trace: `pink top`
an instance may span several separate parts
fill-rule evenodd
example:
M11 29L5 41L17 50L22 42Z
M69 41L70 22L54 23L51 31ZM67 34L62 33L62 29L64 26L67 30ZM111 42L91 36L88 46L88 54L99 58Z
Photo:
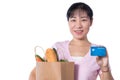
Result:
M90 49L89 52L82 58L80 59L82 60L77 60L71 56L68 47L69 49L69 42L71 41L64 41L62 42L58 42L53 45L53 46L57 51L59 59L67 59L65 60L71 61L75 63L75 79L73 80L96 80L98 73L99 75L100 69L100 68L96 61L96 57L95 56L91 56L90 53ZM91 47L93 45L92 43Z

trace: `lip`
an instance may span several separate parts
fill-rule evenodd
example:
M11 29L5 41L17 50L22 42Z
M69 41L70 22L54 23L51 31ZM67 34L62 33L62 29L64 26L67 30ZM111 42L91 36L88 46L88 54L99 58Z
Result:
M75 33L79 35L83 33L83 30L74 30Z

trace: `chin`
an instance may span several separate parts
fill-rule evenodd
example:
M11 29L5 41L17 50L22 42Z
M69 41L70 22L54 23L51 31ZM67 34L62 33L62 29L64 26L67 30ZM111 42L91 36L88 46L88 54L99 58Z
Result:
M78 40L84 40L84 38L78 38Z
M72 34L74 36L72 37L78 40L84 40L85 38L86 37L82 35L78 35Z
M84 40L84 38L82 37L75 37L75 39L80 40Z

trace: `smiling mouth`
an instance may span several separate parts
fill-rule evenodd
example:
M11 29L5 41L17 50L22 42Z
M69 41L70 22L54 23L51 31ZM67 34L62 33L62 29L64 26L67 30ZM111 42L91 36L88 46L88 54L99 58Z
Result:
M83 30L75 30L73 31L77 34L82 34Z

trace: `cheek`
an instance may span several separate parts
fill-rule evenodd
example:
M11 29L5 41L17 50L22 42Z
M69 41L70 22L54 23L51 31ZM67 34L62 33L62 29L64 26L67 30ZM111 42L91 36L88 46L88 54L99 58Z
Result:
M70 32L72 32L72 27L70 25L69 28Z
M69 23L69 29L72 30L73 25Z
M69 30L72 35L73 33L73 26L69 25Z
M69 23L69 27L72 27L73 25L73 23Z
M85 30L89 30L90 26L91 26L89 22L88 24L85 24L84 27Z
M88 33L90 27L86 27L84 29L86 34L87 33Z
M69 28L69 29L72 33L74 29L74 26L70 25Z

